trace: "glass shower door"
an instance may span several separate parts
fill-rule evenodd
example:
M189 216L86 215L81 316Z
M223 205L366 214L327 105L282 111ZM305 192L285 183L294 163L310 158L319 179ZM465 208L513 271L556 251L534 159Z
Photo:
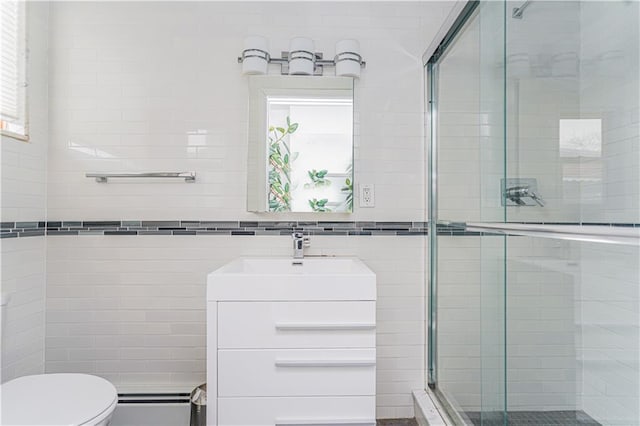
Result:
M439 57L428 65L431 144L430 171L432 187L431 196L431 285L430 304L432 319L430 341L430 380L436 392L448 408L449 415L458 424L502 425L506 423L505 355L505 237L497 234L476 232L463 224L470 223L504 221L505 210L501 203L500 180L504 175L504 72L504 3L482 1L468 17Z
M479 425L640 425L640 148L640 3L633 1L481 1L434 55L427 68L430 129L430 251L430 384L456 423Z
M506 125L504 104L505 100L504 58L505 46L505 6L503 2L489 1L480 3L479 10L479 83L480 87L479 98L480 111L479 118L479 138L480 160L479 169L480 191L480 213L479 222L504 222L506 214L502 201L500 183L505 176L506 153L505 148ZM507 240L504 235L484 233L480 236L481 346L481 383L482 413L480 425L507 425L507 391L506 387L507 361L507 277L506 272ZM466 219L467 231L473 232L471 217Z
M537 423L557 423L569 425L640 425L640 283L637 227L640 221L639 79L640 3L633 1L508 1L506 25L506 115L507 186L525 188L529 191L506 201L506 222L528 228L508 237L507 276L507 399L511 425L528 418ZM510 12L519 8L524 11L517 16Z

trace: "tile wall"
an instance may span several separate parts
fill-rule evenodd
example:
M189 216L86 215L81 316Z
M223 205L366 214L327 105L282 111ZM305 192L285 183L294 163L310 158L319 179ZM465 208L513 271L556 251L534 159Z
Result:
M57 2L51 5L50 72L51 141L49 151L47 205L49 221L131 221L150 220L263 221L275 218L246 212L247 83L236 60L246 34L260 34L270 39L272 53L288 49L288 38L301 35L316 39L316 49L332 56L337 39L358 38L367 66L355 88L355 182L376 184L376 208L356 209L353 215L332 215L330 220L422 222L425 216L423 108L421 56L452 4L433 2L193 2ZM111 378L120 390L188 390L204 380L204 301L206 273L239 255L290 255L289 236L192 236L52 235L47 237L47 371L87 371ZM424 387L424 278L426 246L422 236L312 236L311 254L354 255L363 259L378 275L378 418L413 416L410 390ZM97 183L83 175L88 172L194 170L197 174L196 183ZM274 220L322 220L324 216L281 216Z
M538 193L545 201L545 207L508 207L506 212L508 221L558 222L580 222L580 176L570 175L574 171L572 162L576 158L566 158L559 140L559 124L562 119L580 118L580 97L579 88L581 77L578 72L577 62L580 49L580 2L543 2L527 11L526 19L515 19L508 17L506 24L506 36L508 40L506 47L507 63L505 95L507 102L506 130L507 140L507 177L537 178ZM517 2L510 2L506 9L511 10L511 5ZM545 31L540 31L544 24Z
M29 94L30 140L26 142L3 136L0 141L1 171L0 206L0 221L5 222L46 220L46 164L48 139L47 74L48 23L49 5L44 2L28 2L27 7L28 19L27 26L30 43ZM21 240L13 239L2 239L0 250L1 294L8 303L0 308L2 331L0 383L22 375L44 372L45 274L45 255L46 249L44 236Z
M602 181L584 181L582 191L586 194L595 194L589 197L583 196L582 218L586 221L615 222L640 222L640 115L640 62L638 44L640 33L638 22L640 18L640 5L636 2L622 2L611 4L596 2L587 2L582 5L580 11L581 26L580 31L581 36L580 55L582 59L580 66L580 113L584 118L602 118L602 139L601 156L597 158L586 158L582 160L585 167L597 167L602 170ZM597 35L597 28L615 28L619 29L601 37Z
M121 392L158 391L185 391L205 379L205 277L208 272L239 256L290 256L290 238L273 236L237 237L213 236L112 236L48 237L47 342L47 372L78 371L99 374L114 382ZM412 416L410 389L423 387L424 357L424 239L419 237L380 237L312 236L311 254L356 255L376 272L378 281L377 341L378 357L378 415L384 417Z
M573 307L575 290L579 287L579 280L565 264L576 264L567 243L544 239L515 237L485 236L448 237L440 235L438 253L443 260L439 262L439 378L442 389L466 411L473 411L502 409L503 405L496 397L504 386L503 367L507 365L507 398L510 410L575 410L577 406L576 342ZM507 336L506 359L503 350L504 325L502 321L506 299ZM506 270L502 255L505 242L508 248ZM507 292L503 292L503 278L505 271L507 279Z
M302 34L316 39L316 49L332 56L335 42L344 37L359 38L367 66L355 88L356 155L354 168L359 182L376 184L376 208L356 211L356 220L401 220L424 217L424 156L422 132L422 90L421 53L451 5L440 3L302 3L196 2L192 3L142 2L80 4L60 2L52 7L50 105L52 109L48 204L50 218L73 220L143 219L148 220L191 219L239 220L257 217L245 209L248 84L237 61L246 34L260 34L269 38L272 52L287 50L290 36ZM194 170L198 176L194 185L134 183L103 186L84 176L86 172L150 170Z
M581 8L581 72L580 101L581 114L586 117L602 117L602 157L582 160L588 166L595 165L601 169L603 178L600 182L584 182L583 192L596 195L583 199L582 218L589 221L640 222L640 80L640 60L638 51L640 6L637 2L617 2L613 4L586 1ZM638 267L640 256L637 247L609 247L603 249L593 245L580 246L582 291L578 298L582 312L580 325L583 353L579 360L583 385L582 406L593 418L602 423L633 424L640 416L640 334L638 330L640 303L638 285L640 278ZM595 28L617 28L605 37L598 36Z
M640 306L640 271L639 267L640 251L638 247L624 246L608 246L604 248L596 244L583 243L572 247L575 257L581 258L579 276L582 284L576 293L576 325L580 338L580 349L578 353L578 371L582 383L580 399L582 407L589 415L602 424L636 424L640 416L640 346L639 342Z

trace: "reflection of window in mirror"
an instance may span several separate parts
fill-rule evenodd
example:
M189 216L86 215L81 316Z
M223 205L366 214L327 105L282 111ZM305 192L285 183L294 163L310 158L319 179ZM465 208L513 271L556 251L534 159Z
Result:
M253 212L292 212L351 213L353 209L353 78L343 77L269 76L250 76L249 81L249 95L247 177L247 210Z
M603 192L602 182L603 172L602 149L602 124L601 119L559 119L559 153L562 163L563 186L565 199L575 198L577 193L581 199L575 201L583 204L593 204L602 202Z
M267 211L324 212L352 212L353 191L351 177L352 152L353 104L351 97L267 96L268 151L267 172L269 194Z

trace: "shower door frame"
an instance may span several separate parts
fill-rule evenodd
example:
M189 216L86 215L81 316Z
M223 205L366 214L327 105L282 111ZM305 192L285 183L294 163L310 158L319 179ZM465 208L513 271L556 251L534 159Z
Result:
M427 156L427 181L429 206L428 213L429 257L428 300L427 373L427 386L433 390L437 390L437 232L438 217L437 210L437 178L438 174L437 161L438 146L437 139L438 95L437 86L439 67L439 61L475 12L481 0L463 0L456 3L451 11L449 24L445 22L444 29L440 31L441 40L436 36L436 43L429 47L423 56L423 66L425 70L426 86L426 103L425 107L427 114L426 124L428 141Z
M438 155L439 77L439 71L441 62L472 19L478 18L481 22L481 0L457 1L448 20L448 26L438 34L442 36L438 45L432 44L422 57L425 69L426 109L426 134L428 138L427 179L429 206L429 262L428 297L427 376L426 385L438 400L448 418L453 424L462 425L468 424L463 418L455 400L449 400L438 384L438 225L461 227L462 230L469 230L466 223L450 223L438 217ZM486 319L482 317L480 326L483 330L485 326L499 324L498 335L492 333L495 345L490 345L489 350L502 360L500 370L487 369L489 376L487 390L481 389L480 393L482 414L486 410L492 424L508 424L507 415L506 366L506 326L506 234L502 243L502 257L503 267L500 279L500 287L497 296L502 307L498 312L490 312ZM502 71L501 82L496 89L502 92L502 101L499 114L503 134L500 139L502 152L506 153L506 128L505 67ZM506 50L506 22L502 21L503 31L498 40L502 47L498 50L503 58ZM506 20L506 4L504 0L498 7L496 16L498 20ZM499 222L506 222L506 208L503 207L498 218ZM506 154L500 167L502 178L506 172ZM491 393L491 384L499 389L496 394ZM487 12L491 24L491 8ZM498 236L501 232L488 232ZM490 318L499 318L492 322ZM483 376L481 383L486 382Z

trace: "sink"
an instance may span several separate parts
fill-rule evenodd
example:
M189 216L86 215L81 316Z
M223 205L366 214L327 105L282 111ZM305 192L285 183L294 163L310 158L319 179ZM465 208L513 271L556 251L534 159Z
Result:
M328 257L298 259L286 258L239 258L210 273L208 277L207 300L375 300L376 289L375 282L375 274L358 258L342 257L338 258Z
M240 258L229 263L216 271L216 273L227 274L239 273L246 274L280 275L293 274L316 274L325 275L348 274L353 275L355 274L372 273L360 260L353 258L308 258L304 259L280 258Z

